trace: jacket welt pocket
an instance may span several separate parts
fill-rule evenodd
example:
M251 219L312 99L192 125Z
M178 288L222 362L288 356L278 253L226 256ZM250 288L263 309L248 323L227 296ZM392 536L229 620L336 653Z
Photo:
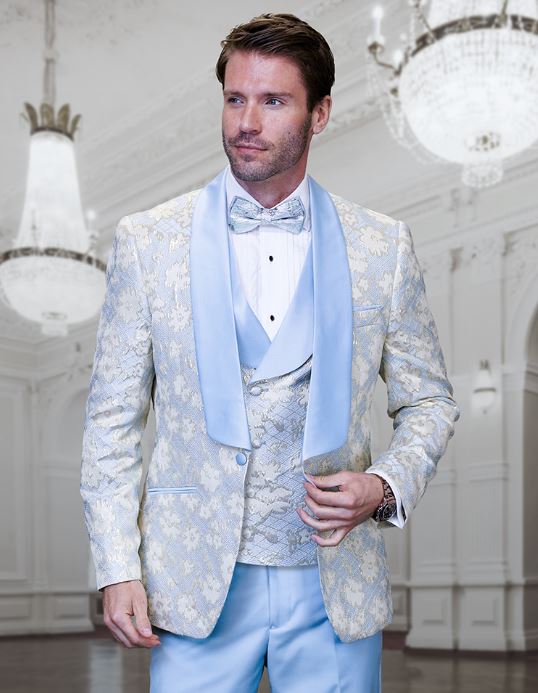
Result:
M160 494L164 493L179 494L193 493L197 492L197 486L182 486L180 487L150 487L146 489L148 494Z
M381 304L375 304L371 305L357 305L353 306L353 326L364 326L375 323L380 321L383 305Z

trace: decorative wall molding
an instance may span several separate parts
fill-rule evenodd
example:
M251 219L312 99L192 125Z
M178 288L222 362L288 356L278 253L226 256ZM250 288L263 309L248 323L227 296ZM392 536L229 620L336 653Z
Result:
M459 576L455 576L442 579L433 584L428 580L424 580L420 578L413 578L403 582L397 580L394 584L400 587L406 587L410 589L424 589L452 588L463 589L470 588L474 589L482 587L488 588L491 587L502 588L507 590L523 588L527 588L535 589L538 585L535 577L528 580L496 579L481 579L473 576L470 580L465 576Z
M0 595L0 633L7 636L34 634L42 634L46 635L63 633L86 632L93 630L89 612L89 597L87 593L65 592L33 592L29 594L20 594Z
M10 552L3 553L0 565L0 582L17 583L27 583L31 577L28 561L30 517L27 511L29 495L27 481L29 472L26 428L25 424L28 414L28 400L24 381L12 379L2 378L0 382L0 411L2 415L2 480L0 490L0 501L4 518L3 533L8 526L11 539L9 544Z
M538 266L538 218L536 223L527 228L509 233L506 238L506 262L505 273L511 295L516 294L524 277L528 276L529 272L535 273Z
M117 43L118 35L132 33L132 27L128 17L134 18L136 22L140 21L139 13L145 16L154 12L157 5L157 0L116 0L112 6L107 0L70 0L70 3L60 3L57 9L57 24L60 29L64 28L68 29L84 27L83 37L89 44L97 39L111 43ZM0 24L10 27L32 23L43 24L43 9L41 3L25 2L18 0L7 0L0 9Z
M450 188L447 192L446 199L447 203L446 208L452 219L452 223L453 227L458 227L467 226L477 221L477 202L479 194L479 190L470 188L462 185Z
M29 321L23 318L9 308L2 302L0 302L0 340L0 346L6 346L10 343L16 347L17 343L34 344L40 340L40 332L38 327ZM13 337L8 337L5 335L13 335Z
M446 463L442 462L441 466L437 470L436 474L430 483L429 487L453 486L456 484L457 478L457 473L455 469L448 467Z
M509 583L508 576L509 572L507 562L503 560L489 559L466 559L464 569L462 572L462 578L458 581L460 585L468 587L494 587L505 586Z
M417 252L425 277L429 282L439 284L441 289L452 272L472 269L473 282L480 283L502 277L509 281L513 293L526 275L530 275L538 264L538 207L533 213L537 223L528 226L524 221L524 225L505 233L503 224L489 226L486 232L478 226L473 234L468 232L466 236L454 235L450 242L425 244L418 247ZM512 218L512 225L518 222Z
M491 481L504 481L508 479L509 470L508 463L501 461L489 461L476 463L468 462L462 467L461 472L466 481L473 483L477 482L481 483Z
M450 275L454 271L455 263L453 252L447 250L425 253L417 249L417 254L423 273L424 278L429 296L449 293L450 285Z
M453 176L444 168L436 173L434 168L429 171L425 166L423 174L429 173L427 179L422 175L393 190L384 189L378 198L371 201L368 205L375 209L382 209L391 216L408 221L413 228L426 217L425 223L429 225L436 222L436 233L431 235L420 244L420 251L425 253L459 248L470 242L474 243L493 238L499 235L518 231L525 228L538 226L538 204L526 197L522 205L515 190L514 199L519 201L517 205L505 205L503 209L499 209L493 218L477 213L476 220L460 227L453 227L448 222L446 201L447 192L453 188ZM531 186L538 184L538 154L530 166L528 161L513 164L521 179ZM489 197L507 190L509 175L504 182L487 192Z
M86 389L90 380L92 364L87 363L82 365L74 370L66 371L59 375L45 378L39 381L39 405L43 412L48 412L61 408L62 404L69 401L74 395Z
M454 593L451 587L436 586L423 589L419 587L413 587L411 591L411 629L406 638L406 646L414 648L425 648L452 649L455 645L454 612Z
M457 566L454 560L439 560L423 559L418 562L413 571L414 575L409 582L409 586L414 587L418 584L425 583L431 586L448 585L456 584L455 576L457 573Z
M472 268L470 276L473 283L480 283L493 281L497 281L502 275L502 259L506 252L506 240L504 234L496 234L489 237L482 237L471 240L462 246L455 258L454 271L460 271Z
M529 368L525 374L524 383L524 391L530 393L538 396L538 367L529 364Z
M389 630L407 631L409 627L409 605L408 592L407 588L399 586L395 581L391 580L391 586L393 606L393 618L392 622L388 627Z

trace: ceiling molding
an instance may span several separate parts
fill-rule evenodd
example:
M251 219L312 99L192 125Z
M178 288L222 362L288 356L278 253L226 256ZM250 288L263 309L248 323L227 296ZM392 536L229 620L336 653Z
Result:
M107 209L118 204L126 190L145 189L146 181L157 181L166 172L176 175L181 172L181 163L192 159L207 142L213 142L215 147L220 147L220 124L221 94L212 63L192 73L179 85L175 85L142 107L111 123L109 127L85 139L84 128L77 142L80 181L84 206L98 211L98 225L102 228L103 217L108 218ZM369 22L370 4L357 4L351 0L322 0L307 5L298 14L317 25L326 36L333 50L337 67L337 80L334 92L336 102L352 83L364 82L362 89L367 89L365 63L365 43ZM0 191L0 249L10 246L18 221L25 186L18 181ZM369 117L372 110L359 103L355 108L339 116L335 111L329 132L358 123L362 115ZM70 11L72 16L85 12L90 1L78 0ZM128 12L142 4L136 0L123 0L121 11ZM11 14L24 7L25 2L10 2ZM398 0L389 0L396 10Z

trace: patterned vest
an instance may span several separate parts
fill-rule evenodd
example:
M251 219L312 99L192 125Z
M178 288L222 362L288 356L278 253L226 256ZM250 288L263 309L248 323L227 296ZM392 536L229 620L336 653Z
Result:
M303 523L295 508L304 505L302 451L311 372L312 356L313 292L311 247L307 253L295 294L289 308L297 319L296 330L303 338L303 346L298 349L291 336L284 346L292 359L286 366L289 370L278 377L250 380L269 350L278 346L270 340L247 302L230 240L231 275L236 331L239 349L244 399L252 447L245 479L244 499L245 504L238 562L278 566L312 565L317 563L316 545L309 537L315 531Z
M294 508L305 505L301 456L310 378L312 356L298 368L283 376L246 385L255 369L242 365L243 386L247 415L253 448L245 481L245 507L238 561L255 564L285 566L310 565L317 563L316 544L309 536L315 531L303 522Z

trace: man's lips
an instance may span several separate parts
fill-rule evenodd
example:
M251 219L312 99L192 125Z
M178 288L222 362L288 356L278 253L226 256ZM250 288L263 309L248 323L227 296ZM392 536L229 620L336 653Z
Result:
M265 148L245 143L241 144L235 144L234 146L239 149L243 149L257 151L263 151Z

